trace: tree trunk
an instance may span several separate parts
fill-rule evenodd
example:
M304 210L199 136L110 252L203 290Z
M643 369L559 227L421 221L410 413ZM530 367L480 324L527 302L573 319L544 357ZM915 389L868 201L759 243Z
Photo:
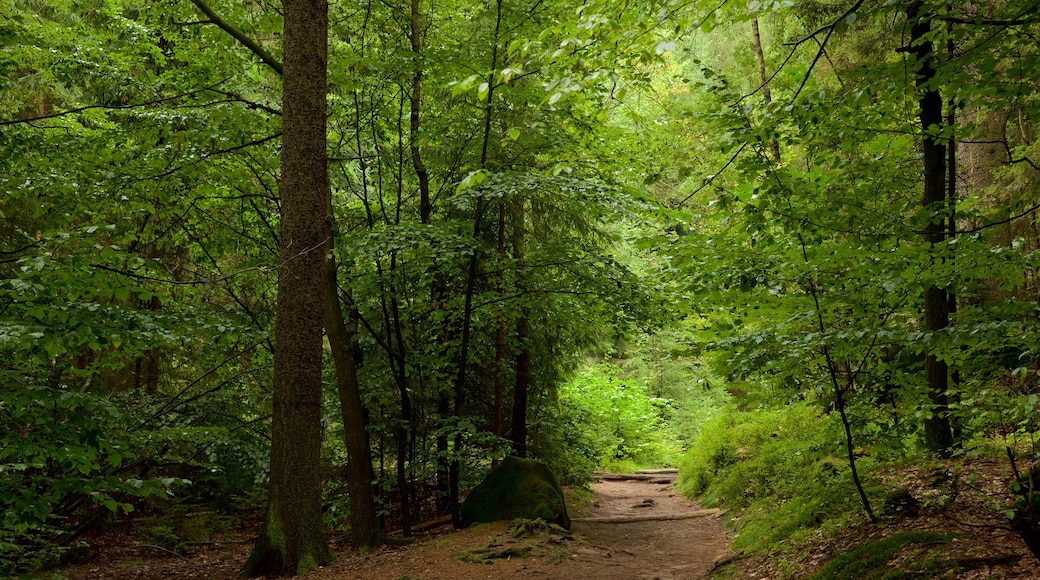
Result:
M518 457L527 457L527 412L530 381L530 350L528 342L529 328L528 308L524 304L516 324L516 332L518 347L516 362L511 423L511 441L514 454ZM516 205L514 221L516 230L514 240L514 254L516 258L521 291L524 290L524 242L525 230L524 202L521 198Z
M530 382L530 351L528 346L529 322L525 308L517 323L517 340L520 346L516 361L516 371L511 429L511 438L514 455L523 458L527 456L527 422L528 394Z
M932 83L936 73L933 62L935 58L934 45L926 39L931 30L931 16L920 14L921 2L915 2L907 9L907 18L912 28L909 52L914 56L917 68L916 81L919 97L919 116L922 133L922 144L924 183L922 205L936 215L925 228L924 239L931 246L942 243L946 235L942 209L947 200L945 154L943 138L938 134L943 126L942 101L939 91ZM929 398L932 404L931 415L924 420L926 446L943 456L949 454L954 444L948 406L948 373L947 364L929 351L926 355L925 367ZM924 290L924 309L925 329L931 332L940 331L948 326L949 320L946 290L933 286Z
M281 220L273 385L272 437L268 507L265 524L244 567L243 576L284 576L302 574L333 560L323 535L320 469L323 327L321 316L324 297L324 252L327 234L325 215L327 190L326 135L327 2L323 0L285 0L284 13L283 139L281 155Z
M495 340L495 353L493 369L494 377L493 382L494 386L491 425L491 431L494 438L493 449L495 457L491 467L497 467L497 452L499 448L499 438L502 434L503 420L503 403L505 383L506 347L505 349L506 315L498 308L496 317ZM506 205L505 200L500 200L499 205L497 240L497 251L499 260L498 275L497 281L498 285L497 291L500 296L505 296L505 268L506 258L505 245Z
M375 504L374 476L370 439L366 427L368 422L361 398L354 353L357 349L357 312L350 306L350 319L346 322L339 297L337 277L337 264L333 253L333 238L330 231L329 255L326 264L324 320L334 363L344 431L344 440L348 457L347 468L347 479L350 507L351 538L354 549L365 550L384 541L384 532L380 525Z
M767 108L771 105L772 100L765 63L764 54L761 41L758 18L752 15L751 22L753 41L753 47L756 57L759 80L763 96L763 101ZM781 160L778 140L775 137L770 140L770 152L774 163L780 163Z

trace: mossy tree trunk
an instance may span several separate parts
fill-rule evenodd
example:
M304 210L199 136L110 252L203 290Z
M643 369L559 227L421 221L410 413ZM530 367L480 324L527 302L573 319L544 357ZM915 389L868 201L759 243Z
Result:
M325 219L327 190L326 135L327 0L285 0L284 7L283 141L281 155L280 249L275 334L273 416L268 509L264 526L242 571L245 576L285 576L303 574L333 559L324 539L321 504L320 456L323 334L324 266L328 226Z

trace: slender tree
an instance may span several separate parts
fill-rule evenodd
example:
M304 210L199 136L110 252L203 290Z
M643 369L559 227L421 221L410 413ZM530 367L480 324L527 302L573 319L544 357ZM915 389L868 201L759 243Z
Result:
M908 22L911 26L910 53L915 58L920 128L922 132L923 172L923 190L922 205L935 216L929 220L924 233L925 241L932 246L942 243L946 237L946 227L941 209L947 203L945 145L940 133L943 127L942 100L939 90L933 82L936 75L934 46L929 37L931 30L931 15L922 14L921 1L915 1L907 9ZM925 367L929 398L932 404L932 413L924 421L926 445L943 456L948 454L954 443L949 415L947 363L930 351L926 354ZM930 331L941 331L950 324L946 290L932 285L924 290L924 310L925 328Z

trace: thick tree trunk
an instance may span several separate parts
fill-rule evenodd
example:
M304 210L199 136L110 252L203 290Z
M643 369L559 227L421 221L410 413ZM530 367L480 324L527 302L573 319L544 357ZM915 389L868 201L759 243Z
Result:
M506 316L499 310L496 317L495 342L495 355L493 369L494 377L493 382L494 386L491 425L491 431L495 438L493 450L497 452L503 429L503 404L505 383L506 355L505 335L506 331ZM497 250L499 262L498 286L497 290L500 296L505 295L505 273L506 254L505 250L506 210L505 200L501 200L499 209L497 239ZM496 458L491 467L497 467Z
M325 113L327 51L327 5L325 0L285 0L284 13L283 141L281 156L281 206L280 255L275 332L273 417L268 508L264 526L242 571L245 576L285 576L305 573L333 559L323 536L320 470L323 326L321 316L324 297L324 257L327 233L325 217L327 186Z
M515 381L513 393L513 403L511 421L511 441L514 454L518 457L527 457L527 422L528 396L530 385L530 350L528 338L529 332L529 316L527 307L522 305L520 315L516 325L516 334L518 349L515 365ZM514 221L515 226L514 243L514 254L517 261L518 275L521 291L524 287L525 267L524 262L525 204L522 199L516 203Z
M919 97L919 117L921 125L924 181L922 205L937 215L925 228L924 239L931 246L942 243L946 235L946 225L940 210L947 201L944 140L938 134L943 126L942 101L938 88L933 85L935 70L933 62L935 58L934 45L926 39L931 30L930 16L920 14L921 2L915 2L907 9L907 18L912 28L909 52L915 57L917 69L916 80ZM925 365L928 393L932 406L930 416L924 420L926 446L941 455L949 454L953 445L952 427L949 417L947 364L930 351L926 354ZM947 295L946 290L933 286L924 290L924 317L926 330L935 332L946 328L949 323Z

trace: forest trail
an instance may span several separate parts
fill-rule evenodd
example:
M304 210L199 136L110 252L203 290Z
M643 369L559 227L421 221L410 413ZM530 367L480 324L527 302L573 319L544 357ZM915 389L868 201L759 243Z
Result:
M675 473L644 473L637 475L600 474L592 489L596 497L588 513L573 519L573 537L545 534L516 539L510 533L506 522L477 525L464 530L420 536L413 545L384 546L367 555L354 555L344 546L332 546L337 553L336 561L301 578L348 580L496 580L512 578L533 578L551 580L691 580L699 578L728 556L730 537L715 510L702 510L673 488ZM142 559L138 542L108 532L107 542L99 537L95 545L109 544L92 563L62 570L66 578L140 579L181 578L238 579L238 570L248 554L252 536L243 536L234 541L219 542L184 556L156 553ZM495 553L478 564L469 555Z
M491 550L503 553L532 544L510 539L504 523L486 524L434 538L407 549L391 549L365 557L346 557L315 574L316 578L362 578L376 580L397 580L403 578L419 580L496 580L508 578L539 578L549 580L688 580L700 578L729 555L730 535L721 522L718 511L701 509L673 488L675 473L642 472L634 477L599 473L598 481L592 485L595 499L588 514L573 519L574 542L535 542L532 556L516 558L496 558L489 565L459 562L459 554L493 546Z
M728 556L731 536L721 523L718 511L701 509L673 488L675 476L671 475L644 480L604 477L591 488L597 497L587 518L575 518L572 530L587 538L592 546L609 548L614 552L606 558L581 557L588 564L598 564L593 573L596 578L663 580L699 578Z

